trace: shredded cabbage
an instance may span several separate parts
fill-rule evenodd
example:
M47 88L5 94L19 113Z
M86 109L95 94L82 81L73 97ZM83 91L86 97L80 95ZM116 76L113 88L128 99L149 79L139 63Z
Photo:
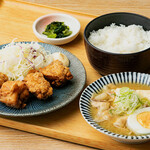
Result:
M34 69L39 69L39 68L47 66L49 64L53 61L53 58L51 54L45 51L44 47L43 47L39 44L36 42L26 43L28 44L22 43L15 43L13 40L12 42L4 47L0 50L0 71L8 76L9 80L23 80L24 78L27 74L29 70Z
M141 106L142 106L142 104L138 96L135 92L135 90L131 90L131 89L127 87L124 87L120 89L116 89L116 97L114 101L114 108L110 111L113 112L115 114L121 115L126 114L128 115L132 113L138 108Z

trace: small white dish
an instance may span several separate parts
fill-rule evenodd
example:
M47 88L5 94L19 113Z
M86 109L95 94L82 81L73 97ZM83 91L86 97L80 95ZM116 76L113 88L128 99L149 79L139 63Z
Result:
M55 14L50 14L42 16L35 20L33 24L33 31L37 38L42 41L46 43L52 44L55 45L60 45L65 44L69 42L70 42L76 38L79 33L80 29L80 23L77 19L72 16L65 14L53 13ZM71 32L72 30L72 34L66 37L62 38L49 38L45 35L41 33L45 30L46 26L52 22L55 21L64 22L65 25L69 26L70 30Z

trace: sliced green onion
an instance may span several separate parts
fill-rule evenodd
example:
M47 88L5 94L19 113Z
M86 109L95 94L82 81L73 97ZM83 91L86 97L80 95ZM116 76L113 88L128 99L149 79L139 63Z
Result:
M124 87L120 89L118 94L116 95L116 99L114 101L114 111L111 111L115 114L122 115L122 114L126 114L128 115L132 113L138 108L142 105L140 100L138 96L135 92L136 91L129 89L131 88L125 87Z
M149 108L150 104L150 101L146 98L141 98L140 101L142 104L143 105L147 105Z
M127 87L124 87L120 89L120 94L123 95L127 95L130 91L131 90Z

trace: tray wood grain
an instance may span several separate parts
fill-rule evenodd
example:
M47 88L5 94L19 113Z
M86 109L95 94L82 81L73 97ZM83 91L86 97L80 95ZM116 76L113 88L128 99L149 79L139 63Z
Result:
M87 124L81 115L79 109L79 97L68 105L54 112L44 115L34 117L16 118L10 117L6 117L0 116L0 125L25 131L54 138L72 142L97 148L106 149L125 149L129 150L148 149L150 144L150 142L144 144L134 145L129 145L117 142L113 140L109 137L97 131ZM86 55L84 45L83 36L83 32L85 27L89 21L96 17L92 15L88 14L83 14L76 12L64 10L59 9L41 5L24 2L12 0L8 0L1 3L0 4L0 44L10 43L14 38L19 38L15 41L39 41L33 33L32 28L33 21L39 17L46 14L53 13L64 13L69 14L75 17L80 21L81 25L81 30L79 36L75 40L68 44L60 46L69 51L79 58L85 67L87 74L87 80L86 85L88 85L92 82L101 77L91 66L88 61ZM139 13L144 15L148 17L147 9L144 9L145 11ZM105 11L99 15L106 13Z

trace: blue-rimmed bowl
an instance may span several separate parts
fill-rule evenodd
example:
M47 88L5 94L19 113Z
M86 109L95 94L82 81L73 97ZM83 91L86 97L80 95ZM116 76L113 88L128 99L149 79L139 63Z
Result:
M150 140L150 135L134 136L130 136L117 134L109 131L103 128L95 122L93 118L92 117L90 109L91 109L91 100L90 100L93 93L97 93L102 90L104 86L110 83L116 84L121 83L137 83L150 86L150 76L149 74L133 72L120 72L122 73L111 74L103 77L99 79L92 83L88 86L86 88L81 95L79 104L80 106L80 110L83 117L90 125L98 131L107 135L113 138L114 140L125 143L134 144L146 142Z

